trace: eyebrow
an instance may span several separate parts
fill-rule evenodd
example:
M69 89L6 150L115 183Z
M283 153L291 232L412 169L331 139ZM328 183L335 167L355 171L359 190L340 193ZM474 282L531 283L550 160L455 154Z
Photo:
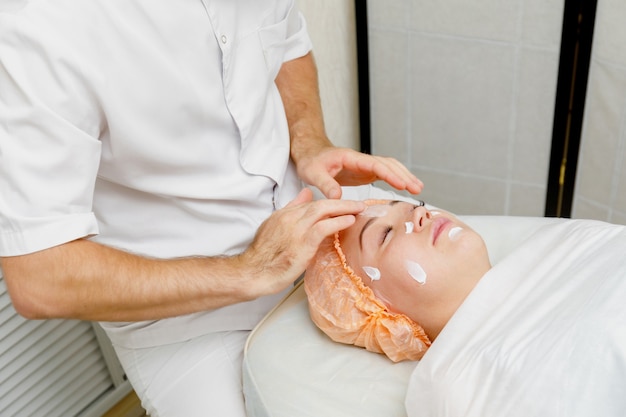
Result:
M378 217L373 217L366 222L360 232L359 237L359 245L361 250L363 249L362 246L362 239L364 232L377 218ZM393 200L388 203L389 206L392 206L396 204L402 202L399 200Z

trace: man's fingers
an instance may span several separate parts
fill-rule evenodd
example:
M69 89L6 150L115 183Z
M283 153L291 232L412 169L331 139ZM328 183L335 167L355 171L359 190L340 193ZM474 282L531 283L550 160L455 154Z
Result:
M326 170L320 170L319 172L313 173L309 179L310 183L315 186L323 193L326 198L331 199L340 199L342 194L341 186L333 176Z
M364 202L345 200L322 200L311 202L311 190L301 192L287 207L277 211L261 225L253 242L245 253L248 264L257 265L264 273L265 293L273 293L282 289L302 273L318 249L320 244L324 238L350 226L355 222L355 216L366 208Z
M286 207L291 207L310 202L313 200L313 195L312 191L308 188L303 188L295 198L286 205Z
M312 203L307 206L302 214L302 221L311 225L323 219L336 217L346 215L355 215L366 209L366 204L360 201L346 200L327 199L325 200L320 200Z
M310 229L309 236L309 244L317 250L322 241L327 237L347 228L351 226L355 223L356 219L354 215L344 215L340 216L323 219L319 221Z
M416 194L422 191L423 187L423 183L412 173L404 165L394 158L384 158L384 161L389 170L403 183L403 188L412 193Z
M360 169L368 169L375 174L377 178L388 183L397 189L402 190L406 190L414 194L418 194L423 188L423 183L402 164L396 158L372 156L372 160L368 161L371 165Z
M340 199L342 195L341 187L337 181L332 178L329 175L327 181L322 184L320 189L323 193L328 199Z

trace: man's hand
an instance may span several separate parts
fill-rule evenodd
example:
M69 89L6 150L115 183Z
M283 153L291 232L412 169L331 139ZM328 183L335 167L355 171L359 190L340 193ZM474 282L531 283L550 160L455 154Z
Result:
M290 285L304 270L317 251L323 239L354 224L356 215L365 209L365 204L359 201L337 200L321 200L312 202L312 191L305 188L297 197L284 208L273 213L260 227L251 246L238 257L246 271L256 277L263 278L255 280L259 287L254 290L259 295L278 292Z
M328 198L337 199L341 197L341 185L348 186L368 184L381 179L399 190L405 190L413 194L421 193L424 184L396 159L364 154L348 148L338 148L333 146L325 132L323 117L317 82L317 71L312 53L304 56L284 63L276 79L276 83L283 101L289 127L291 150L291 158L295 162L299 176L307 183L318 188Z
M341 186L351 186L368 184L378 180L384 181L399 190L405 190L413 194L418 194L422 191L423 183L417 178L402 164L393 158L374 156L358 152L352 149L327 146L320 150L316 154L300 159L297 163L298 174L307 184L315 186L328 198L341 198Z

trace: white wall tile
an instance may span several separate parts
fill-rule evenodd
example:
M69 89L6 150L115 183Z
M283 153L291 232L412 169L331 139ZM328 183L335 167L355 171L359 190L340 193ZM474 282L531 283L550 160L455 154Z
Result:
M412 97L411 119L412 127L412 160L414 165L437 168L447 167L466 173L502 178L507 175L507 156L510 133L510 122L513 99L514 63L514 50L507 46L462 40L414 35L411 39L412 52L410 73L412 77L411 93Z
M625 44L626 36L626 3L622 0L600 0L597 7L596 18L594 29L594 37L593 54L596 58L613 62L622 65L626 65L626 48Z
M408 157L408 128L410 121L407 111L407 33L372 29L369 32L369 40L371 48L374 52L370 58L370 78L377 81L372 83L370 89L371 127L372 137L377 139L372 141L372 152L379 155L392 156L406 164L410 164Z
M616 172L616 177L614 183L615 190L614 191L614 199L612 202L612 207L616 210L620 210L626 213L626 141L626 136L623 131L620 138L621 146L620 153L618 156L620 159L619 164L619 168Z
M485 0L477 1L455 0L438 1L426 0L411 0L411 12L409 28L414 30L462 37L477 38L511 42L519 39L522 6L522 1L516 0Z
M610 222L612 223L626 225L626 211L615 211L612 216Z
M420 179L425 182L425 187L419 198L423 199L429 203L457 214L490 214L495 215L504 213L506 201L506 183L501 181L469 176L451 172L443 172L413 167L413 170Z
M564 0L525 0L524 4L522 30L522 39L524 44L528 46L535 46L559 52L560 47L564 6Z
M510 191L509 208L507 212L508 215L519 216L536 216L540 217L544 216L545 210L546 185L540 185L512 184L510 187Z
M547 184L552 135L559 56L558 51L539 49L523 48L520 55L519 68L519 78L516 101L515 139L513 147L512 164L512 180L541 185Z
M608 221L609 217L609 211L608 207L598 205L591 201L581 198L575 200L572 212L576 214L572 216L572 218L581 219L590 219L604 221Z
M620 144L620 135L626 114L626 71L604 63L594 62L592 66L587 95L583 133L576 179L575 196L593 201L603 206L611 205L611 198L617 160ZM578 213L574 212L574 216L578 217Z
M371 27L384 27L391 28L395 30L404 30L407 26L409 15L410 5L409 0L358 0L361 1L367 1L367 5L368 25Z

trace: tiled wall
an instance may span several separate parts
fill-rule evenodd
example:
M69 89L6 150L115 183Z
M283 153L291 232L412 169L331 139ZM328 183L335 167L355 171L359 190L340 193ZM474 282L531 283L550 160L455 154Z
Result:
M394 156L411 168L426 184L422 197L429 202L460 214L496 214L542 216L544 211L563 9L563 0L483 0L479 2L460 0L433 1L427 0L367 0L369 26L372 129L372 151L377 154Z
M584 120L581 153L579 160L572 217L579 218L592 218L626 225L626 24L626 4L621 0L599 0L596 18L593 48Z

